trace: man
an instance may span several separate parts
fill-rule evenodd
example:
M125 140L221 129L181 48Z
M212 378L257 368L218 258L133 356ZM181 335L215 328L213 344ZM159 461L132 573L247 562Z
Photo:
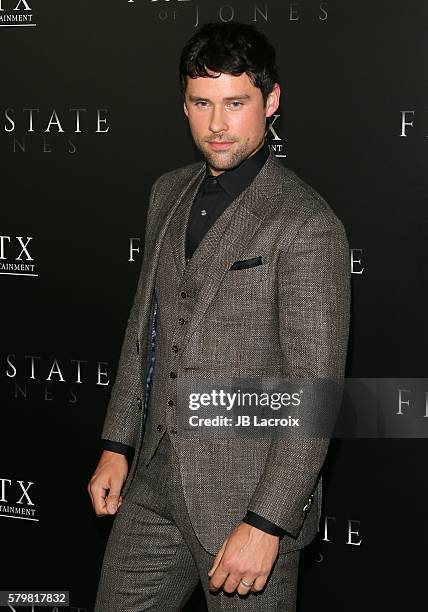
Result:
M295 438L208 437L192 438L180 435L178 424L185 408L180 401L180 384L192 372L213 381L220 375L304 377L341 382L344 376L349 320L349 248L343 225L320 195L282 165L265 142L266 121L279 107L280 91L273 47L255 27L237 23L206 24L190 40L181 53L180 72L185 112L194 141L206 160L162 174L152 187L147 218L143 263L123 343L119 365L102 434L105 449L88 488L97 516L117 513L107 545L97 595L96 612L140 612L144 610L180 610L200 578L209 610L295 611L299 553L316 535L321 511L321 471L329 441L324 435ZM308 419L316 420L315 409Z

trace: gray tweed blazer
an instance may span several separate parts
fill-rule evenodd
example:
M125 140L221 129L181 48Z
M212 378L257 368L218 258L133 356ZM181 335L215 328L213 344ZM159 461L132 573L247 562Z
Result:
M193 369L208 377L214 372L244 376L269 373L287 378L311 377L343 383L348 339L350 307L350 265L348 240L342 223L319 194L279 161L271 150L268 159L253 181L234 201L226 223L218 219L221 235L214 250L209 240L201 243L198 256L204 279L193 308L181 346L178 377ZM205 549L215 554L226 536L239 522L248 508L288 531L280 543L280 553L306 546L313 538L319 526L322 492L321 472L329 442L328 436L310 438L264 439L236 438L229 440L178 440L175 444L179 456L184 495L195 532ZM108 406L102 437L133 446L137 449L122 491L124 497L133 479L140 451L146 464L150 460L162 435L154 427L143 436L142 404L144 400L146 374L150 359L150 329L154 286L162 244L176 209L186 214L203 178L205 162L197 162L160 175L151 189L146 227L144 254L136 292L128 320L115 381ZM175 256L184 258L185 216L174 215L176 233L169 232ZM263 265L230 271L233 262L258 257L263 257ZM236 322L236 334L231 331L230 319ZM158 351L169 349L157 346Z

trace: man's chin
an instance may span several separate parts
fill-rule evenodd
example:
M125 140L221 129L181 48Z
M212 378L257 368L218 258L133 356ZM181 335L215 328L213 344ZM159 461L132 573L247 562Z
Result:
M210 152L204 151L204 156L206 160L210 167L216 171L224 171L232 169L238 166L245 158L242 158L235 155L231 156L227 151L219 152L214 155Z

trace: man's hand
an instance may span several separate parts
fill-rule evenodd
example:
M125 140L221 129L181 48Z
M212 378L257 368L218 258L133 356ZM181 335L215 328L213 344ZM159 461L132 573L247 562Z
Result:
M233 593L236 589L239 594L244 595L250 591L261 591L265 585L279 551L279 537L267 533L255 527L245 523L240 523L225 540L216 556L212 567L208 573L210 577L209 587L211 592L223 587L224 592ZM251 586L242 585L241 579Z
M87 487L88 492L91 498L93 507L97 516L103 516L115 514L122 502L122 498L120 492L128 473L128 463L126 458L123 454L110 451L104 449L97 467Z

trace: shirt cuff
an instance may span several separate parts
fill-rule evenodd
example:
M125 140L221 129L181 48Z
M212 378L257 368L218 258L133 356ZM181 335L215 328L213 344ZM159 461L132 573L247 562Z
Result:
M270 534L281 537L288 533L285 530L268 520L261 516L249 510L248 510L242 521Z
M107 450L125 455L129 463L131 462L134 454L134 447L121 443L105 439L101 439L102 447L105 450Z

